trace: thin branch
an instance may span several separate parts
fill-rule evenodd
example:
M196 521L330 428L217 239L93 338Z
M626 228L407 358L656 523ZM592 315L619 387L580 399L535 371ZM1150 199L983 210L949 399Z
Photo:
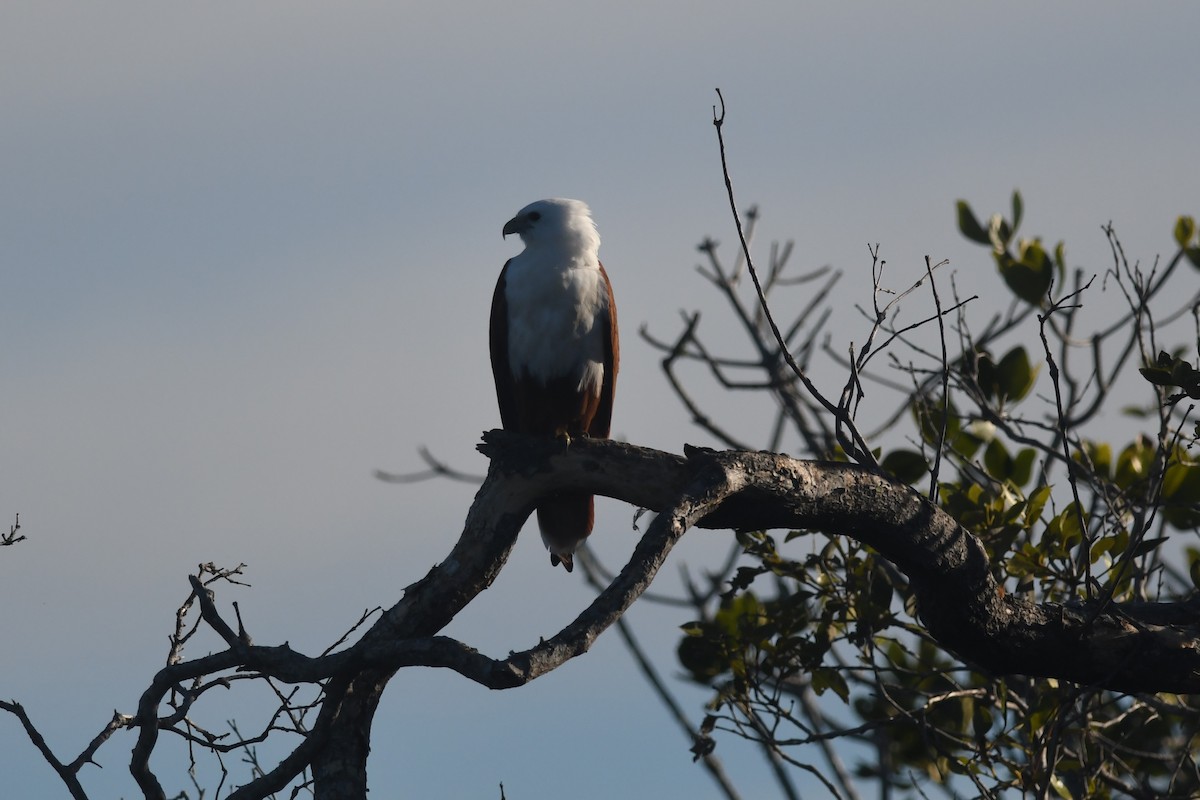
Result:
M1059 378L1060 372L1051 352L1045 331L1047 320L1057 311L1061 309L1091 285L1091 280L1087 285L1056 300L1051 297L1052 285L1047 291L1049 305L1045 314L1038 314L1040 335L1047 361L1047 367L1054 390L1061 444L1063 451L1063 460L1067 468L1068 480L1074 500L1074 506L1083 541L1080 554L1085 577L1085 590L1089 598L1093 596L1094 583L1091 573L1091 553L1094 542L1088 527L1079 493L1076 462L1070 457L1070 431L1066 423L1066 415Z
M740 216L738 213L728 166L722 130L725 118L724 101L720 89L716 89L722 106L719 113L713 108L713 123L717 133L724 180L729 201L748 270L755 286L762 311L780 349L780 354L808 391L837 421L837 431L841 430L843 426L848 430L853 441L843 439L842 443L848 455L870 468L878 471L879 465L867 444L849 416L846 409L836 406L823 396L797 363L788 350L782 335L770 312L763 289L752 261Z
M941 349L942 379L942 397L941 422L937 446L935 450L934 463L931 470L929 496L931 502L938 504L938 481L942 454L945 444L949 418L949 409L950 403L948 389L950 370L941 302L937 289L929 255L925 257L926 268L935 305Z
M474 484L479 484L483 482L484 476L461 471L451 467L434 456L424 444L418 447L418 454L427 465L427 469L409 473L395 473L376 469L373 474L375 478L383 482L403 484L422 482L439 478L446 478L457 481Z
M694 745L698 741L697 729L688 718L645 653L625 618L621 617L616 620L616 628L630 654L644 677L670 714ZM711 753L706 753L699 759L725 797L736 800L740 797L726 774L720 759ZM590 586L601 591L608 581L603 581L590 552L585 552L579 562L583 567L584 575Z

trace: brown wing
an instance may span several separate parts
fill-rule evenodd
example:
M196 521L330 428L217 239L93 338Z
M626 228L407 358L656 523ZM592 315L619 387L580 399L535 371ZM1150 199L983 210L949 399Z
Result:
M508 312L505 291L507 269L511 260L506 262L500 275L494 292L491 311L489 338L491 363L502 424L505 429L512 430L517 426L517 404L513 377L509 360L508 335Z
M619 336L616 307L611 284L602 263L600 269L607 293L607 315L601 320L602 329L605 333L604 374L599 407L588 428L589 435L595 438L607 438L610 434L612 414L617 374L619 367Z

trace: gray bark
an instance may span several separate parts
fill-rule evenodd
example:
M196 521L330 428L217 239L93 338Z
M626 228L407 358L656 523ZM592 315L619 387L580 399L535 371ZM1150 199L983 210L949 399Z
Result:
M163 668L143 697L137 718L143 729L131 768L148 798L164 796L147 764L156 734L156 711L165 691L192 676L235 664L289 682L325 681L326 695L311 735L276 769L236 791L231 798L260 798L280 789L310 766L318 799L366 798L371 721L390 677L407 665L446 667L495 690L520 686L582 654L647 588L675 542L691 527L734 530L795 529L851 537L875 549L907 576L917 597L920 618L940 644L976 669L989 673L1050 677L1127 692L1200 692L1200 614L1195 604L1035 604L1005 593L991 575L983 546L971 533L912 489L852 464L798 460L772 453L689 449L681 456L611 441L574 440L570 445L491 430L478 448L491 459L491 468L468 513L463 533L447 558L416 583L351 648L314 659L283 646L257 647L222 621L207 594L200 593L202 614L230 645L227 652ZM497 577L521 528L542 492L575 488L612 497L658 513L617 578L559 634L497 660L438 633Z

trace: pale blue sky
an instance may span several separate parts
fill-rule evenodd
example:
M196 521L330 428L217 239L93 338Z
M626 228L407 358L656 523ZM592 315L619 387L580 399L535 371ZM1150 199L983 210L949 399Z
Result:
M572 195L592 204L620 312L625 345L613 431L634 442L673 450L709 440L687 424L636 331L643 323L669 337L683 308L702 308L718 332L719 304L693 270L704 235L733 242L710 117L718 85L728 100L727 140L741 203L762 205L761 240L796 238L798 267L830 263L847 271L839 302L866 302L867 242L879 242L901 285L921 274L924 255L950 259L962 286L993 286L989 258L954 232L953 200L967 196L982 214L1004 209L1014 186L1026 196L1026 232L1067 239L1071 261L1098 272L1110 263L1100 224L1114 220L1130 254L1147 260L1170 249L1174 215L1199 212L1195 40L1200 8L1190 3L822 4L785 2L555 3L514 0L500 4L62 4L7 2L0 10L0 376L0 516L20 512L29 541L0 553L0 696L23 700L61 756L73 756L117 708L128 712L162 659L173 614L197 562L248 563L252 589L233 592L257 641L320 650L366 607L390 604L450 548L473 491L447 482L400 489L373 481L371 470L416 468L420 443L465 470L486 468L473 449L480 431L498 425L486 353L486 316L496 273L518 244L500 239L501 224L531 199ZM606 634L592 653L520 691L486 692L451 674L408 670L391 684L378 717L372 785L380 797L496 797L502 780L510 797L715 796L614 637ZM499 582L448 631L497 656L557 631L589 598L579 579L550 568L536 536L525 536ZM0 716L0 779L14 798L64 794L12 719ZM132 736L121 733L83 776L96 797L131 796L126 767ZM639 606L630 618L654 653L669 660L681 617ZM746 797L772 796L758 758L724 739L718 748ZM613 563L631 549L630 508L605 503L595 539ZM669 564L701 564L719 538L710 532L687 540ZM839 313L840 350L863 329ZM189 785L162 760L168 793ZM684 692L697 719L702 693ZM215 725L235 710L209 711Z

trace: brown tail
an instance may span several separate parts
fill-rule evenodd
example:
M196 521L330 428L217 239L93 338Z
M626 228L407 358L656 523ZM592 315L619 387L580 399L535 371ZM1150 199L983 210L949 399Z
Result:
M537 517L543 541L550 550L552 566L562 563L568 572L573 571L573 554L578 545L590 534L594 521L594 498L591 494L562 493L542 500L537 509Z

